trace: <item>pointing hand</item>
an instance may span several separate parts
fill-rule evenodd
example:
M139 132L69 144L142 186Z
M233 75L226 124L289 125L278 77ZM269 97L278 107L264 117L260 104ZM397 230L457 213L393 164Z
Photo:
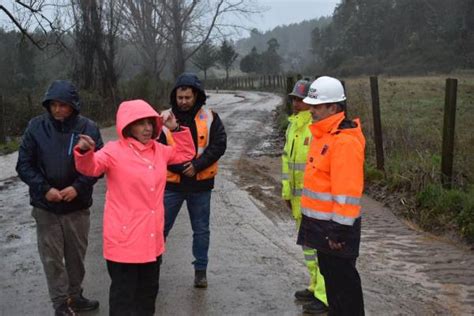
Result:
M80 136L79 134L79 139L78 144L77 144L82 151L86 151L93 150L95 147L95 142L91 137L87 135L81 134Z

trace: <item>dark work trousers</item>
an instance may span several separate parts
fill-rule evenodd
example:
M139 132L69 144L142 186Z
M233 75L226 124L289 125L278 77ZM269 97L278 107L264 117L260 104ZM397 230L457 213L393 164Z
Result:
M50 298L55 309L66 301L68 297L78 297L82 291L82 283L85 273L84 262L88 241L88 236L90 225L90 210L86 209L64 214L57 214L38 208L34 207L31 214L35 218L37 226L37 240L39 253L46 276Z
M109 294L109 316L143 316L154 315L155 309L155 303L159 288L159 282L161 259L161 255L155 262L143 263L121 263L107 260L107 268L112 281Z
M329 307L329 316L364 316L364 307L363 296L360 277L356 268L356 258L343 258L328 254L318 251L317 254L321 273L324 277L326 286L326 291Z

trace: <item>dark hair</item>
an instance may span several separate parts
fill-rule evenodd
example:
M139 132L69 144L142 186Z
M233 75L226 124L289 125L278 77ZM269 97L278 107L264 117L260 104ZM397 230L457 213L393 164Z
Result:
M335 104L339 105L338 106L338 108L337 113L341 112L345 112L346 110L347 105L346 101L341 101Z
M191 89L194 95L197 95L198 93L198 89L192 86L184 85L183 86L179 86L176 88L176 92L178 90L184 90Z
M345 112L346 110L346 101L342 101L334 103L329 103L325 104L327 108L328 108L334 104L337 106L336 113Z
M139 121L143 120L144 119L149 119L153 127L152 138L152 139L156 139L158 136L158 132L156 123L156 119L153 117L146 117L134 121L128 124L122 131L122 133L123 137L127 138L129 137L133 137L131 130L132 126Z

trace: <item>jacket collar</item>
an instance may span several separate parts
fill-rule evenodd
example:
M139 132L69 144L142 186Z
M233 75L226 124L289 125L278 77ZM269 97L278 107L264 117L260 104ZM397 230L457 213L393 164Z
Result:
M155 140L151 139L148 143L144 144L132 137L128 137L127 139L126 137L126 142L134 149L140 152L146 151L147 150L153 147Z
M49 119L55 128L56 129L61 132L66 132L66 133L70 132L74 128L78 118L78 114L75 110L71 115L63 121L56 120L50 112L46 113Z
M312 121L312 115L310 111L308 110L306 111L300 111L299 113L291 115L288 119L291 123L296 125L299 129Z
M338 129L339 124L344 120L345 116L344 112L339 112L324 119L320 121L316 122L309 126L312 133L316 138L320 138L325 134L331 133L331 134L337 131Z

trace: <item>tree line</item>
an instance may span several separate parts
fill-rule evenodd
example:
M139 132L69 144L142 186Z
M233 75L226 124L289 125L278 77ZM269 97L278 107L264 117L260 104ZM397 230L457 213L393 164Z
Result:
M279 26L272 30L262 33L255 29L251 31L249 37L236 41L236 50L243 58L250 55L247 60L255 60L257 53L262 54L268 41L273 38L279 43L278 53L281 57L282 72L315 74L326 73L342 76L366 74L412 74L445 73L458 69L472 69L474 65L474 1L470 0L445 1L441 0L342 0L336 7L331 17L323 17L295 24Z
M331 23L326 27L313 29L311 36L312 49L314 58L310 69L315 72L330 71L344 75L365 73L418 74L434 72L447 72L457 69L474 69L474 0L458 0L452 1L432 0L344 0L335 8Z

